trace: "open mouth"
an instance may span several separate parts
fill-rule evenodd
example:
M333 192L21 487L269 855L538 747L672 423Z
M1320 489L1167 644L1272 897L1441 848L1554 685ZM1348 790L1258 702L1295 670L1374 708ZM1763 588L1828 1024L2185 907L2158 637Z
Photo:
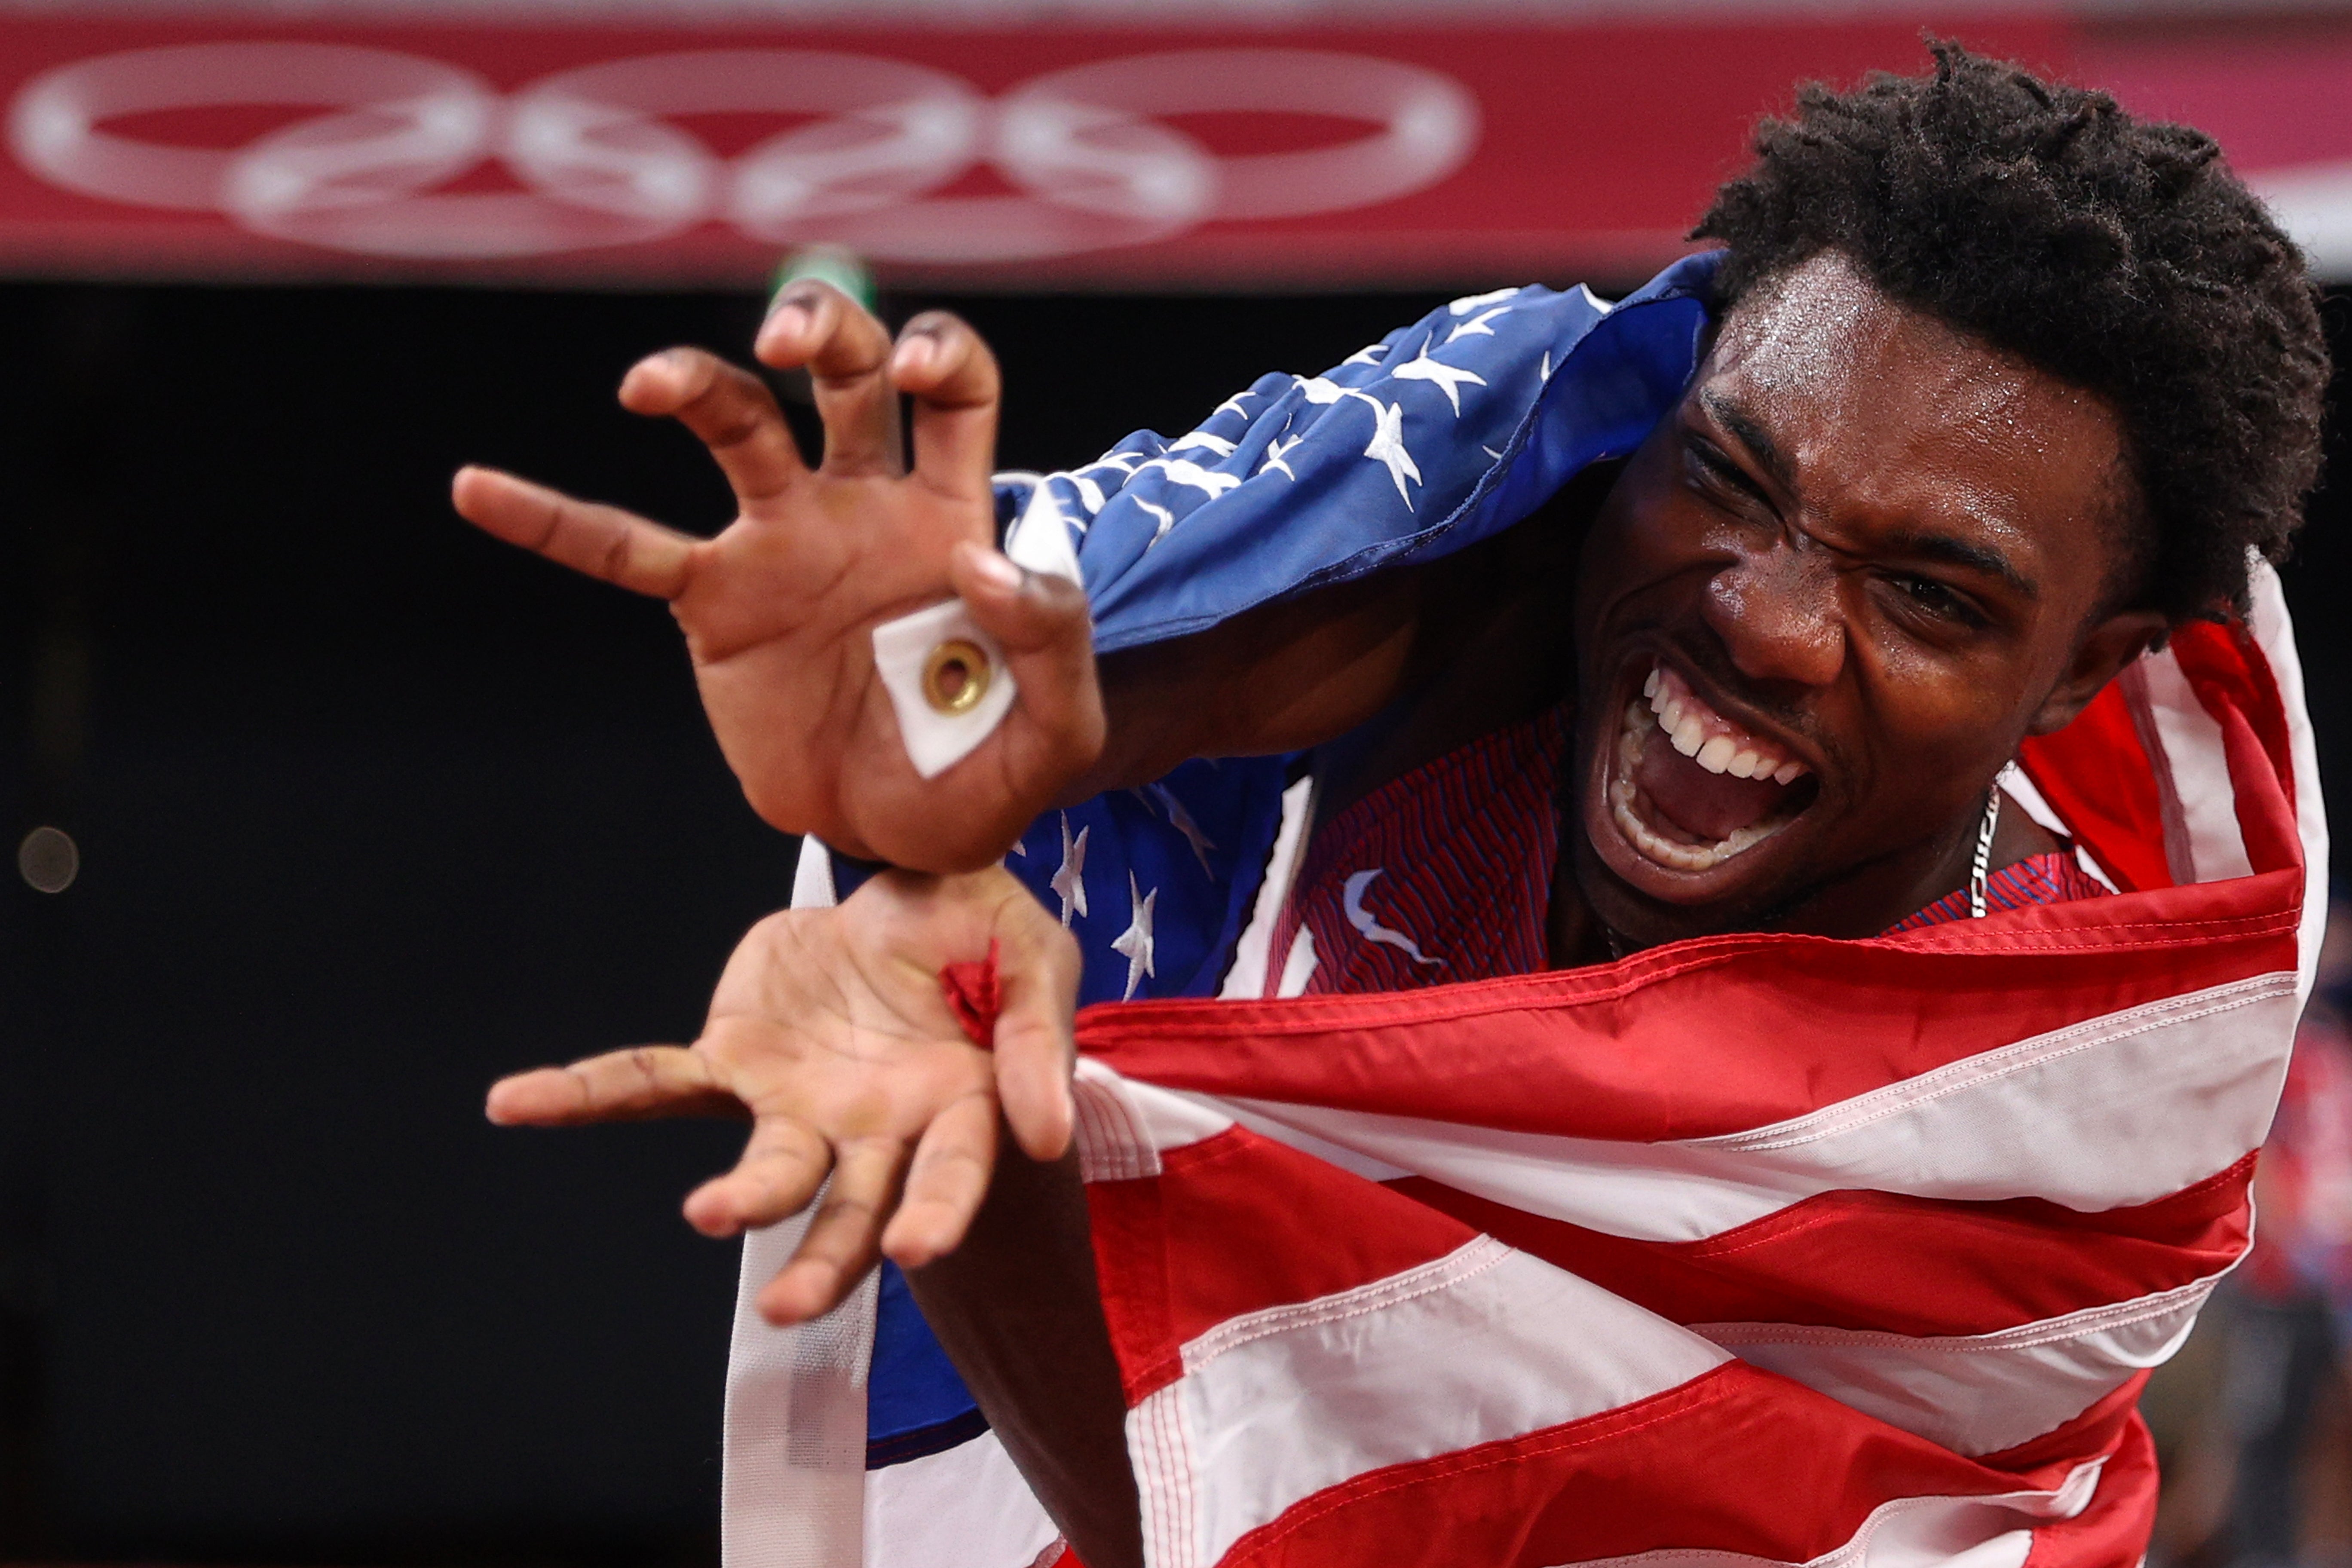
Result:
M1626 841L1644 858L1669 868L1695 873L1714 868L1763 843L1793 821L1819 793L1810 770L1770 740L1753 735L1701 702L1679 675L1661 663L1653 665L1640 698L1629 702L1622 717L1608 796L1612 819Z

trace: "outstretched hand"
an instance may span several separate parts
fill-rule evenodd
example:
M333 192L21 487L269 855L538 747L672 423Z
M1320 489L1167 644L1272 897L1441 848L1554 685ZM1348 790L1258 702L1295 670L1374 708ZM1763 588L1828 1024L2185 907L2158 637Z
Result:
M728 963L701 1037L690 1047L646 1046L506 1078L491 1089L487 1114L499 1125L560 1126L659 1117L749 1113L754 1129L735 1169L698 1187L684 1206L695 1228L720 1238L780 1221L824 1196L797 1251L757 1298L761 1314L779 1325L806 1321L836 1306L882 1254L909 1269L923 1267L959 1245L990 1187L1001 1117L1031 1159L1058 1159L1072 1137L1072 1024L1080 962L1075 942L1009 873L997 868L959 877L884 872L835 909L780 912L755 925ZM960 1023L940 980L948 964L984 960L998 952L999 1007L992 1052L975 1045Z
M935 311L910 321L895 344L877 320L829 285L807 280L789 289L761 330L755 351L769 366L809 368L825 435L822 465L807 467L771 393L756 376L698 349L670 349L637 363L623 381L619 400L635 413L677 417L708 446L735 493L740 515L714 539L698 539L614 507L588 503L493 468L461 468L452 486L456 510L485 531L614 585L667 600L686 634L705 707L723 751L755 812L778 829L815 836L845 853L939 873L975 869L993 860L1102 751L1105 729L1084 593L1072 584L1023 571L995 549L991 470L1000 397L1000 373L987 345L961 320ZM1003 647L1019 692L1013 709L978 750L930 781L914 771L872 658L872 627L955 594ZM901 394L912 397L912 468L903 462L895 407Z

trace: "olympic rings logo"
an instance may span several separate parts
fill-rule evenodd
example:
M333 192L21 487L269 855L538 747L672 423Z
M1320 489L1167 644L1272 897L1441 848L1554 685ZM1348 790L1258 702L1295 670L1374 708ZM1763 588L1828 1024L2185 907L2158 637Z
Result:
M50 70L27 83L10 106L9 142L24 165L60 187L121 203L220 214L259 234L362 254L427 260L512 258L658 240L715 220L762 243L843 243L879 260L936 263L1031 260L1163 238L1211 219L1265 219L1334 211L1388 200L1443 180L1466 159L1478 135L1475 100L1454 79L1423 68L1366 56L1291 49L1198 49L1137 55L1054 71L991 100L961 77L900 59L811 50L693 50L623 59L554 73L504 95L479 74L443 61L374 48L291 42L177 46L98 57ZM1219 156L1160 116L1268 110L1367 121L1370 133L1335 146ZM247 106L315 108L322 110L226 152L141 141L103 128L131 113ZM724 159L669 117L719 112L816 116ZM439 191L487 158L501 162L524 188L507 192ZM955 195L942 190L977 164L992 165L1014 194Z

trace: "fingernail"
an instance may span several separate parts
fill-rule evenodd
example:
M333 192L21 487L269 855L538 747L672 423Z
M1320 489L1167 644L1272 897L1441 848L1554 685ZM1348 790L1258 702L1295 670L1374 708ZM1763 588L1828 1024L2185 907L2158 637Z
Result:
M920 371L932 361L936 346L929 337L917 336L902 342L894 352L892 368L895 376Z
M787 301L778 306L769 318L761 335L789 334L796 337L806 332L812 324L812 312L798 301Z
M1018 593L1023 584L1023 573L1006 555L995 551L982 550L977 552L972 569L987 586L1002 594Z

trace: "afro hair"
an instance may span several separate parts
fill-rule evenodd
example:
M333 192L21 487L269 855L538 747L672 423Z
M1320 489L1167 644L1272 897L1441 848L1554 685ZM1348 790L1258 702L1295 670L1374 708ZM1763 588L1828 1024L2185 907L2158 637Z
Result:
M1756 164L1724 185L1693 233L1727 247L1717 286L1723 309L1822 251L1840 252L1893 299L2107 400L2122 422L2137 509L2134 551L2109 599L2184 620L2244 612L2252 554L2284 559L2318 472L2328 355L2304 258L2200 132L2133 118L2105 93L2051 84L1948 43L1930 42L1937 67L1926 77L1876 76L1849 93L1803 87L1792 118L1765 120L1755 133Z

